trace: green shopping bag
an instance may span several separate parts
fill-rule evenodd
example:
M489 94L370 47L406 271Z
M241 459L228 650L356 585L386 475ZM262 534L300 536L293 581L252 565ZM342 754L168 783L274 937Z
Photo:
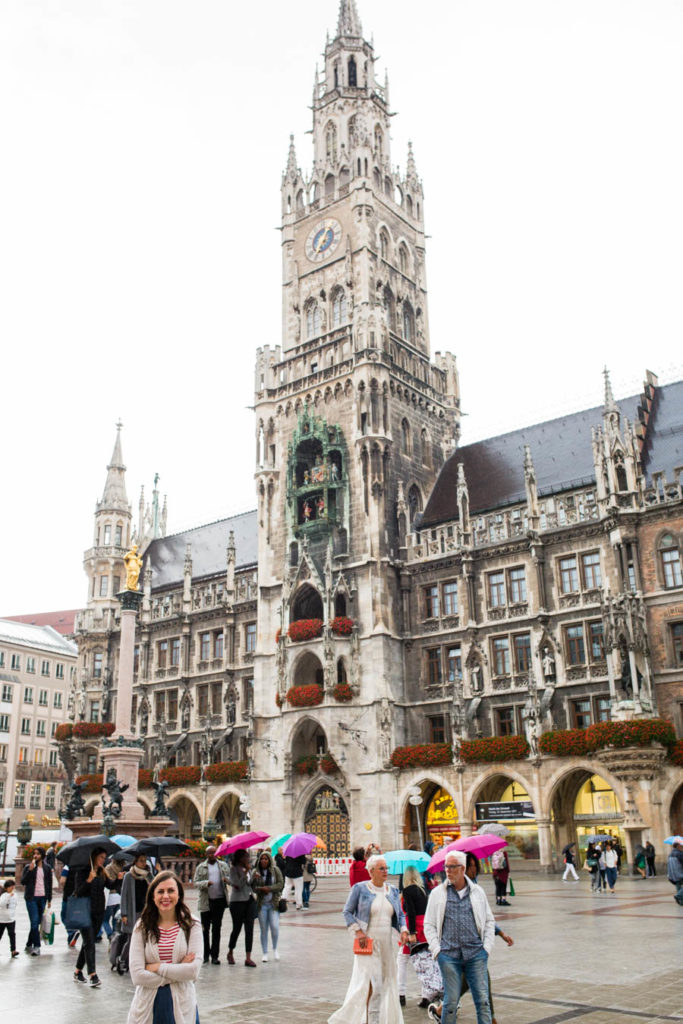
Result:
M513 879L509 879L509 895L513 897L515 896L515 892L514 887L512 880Z
M46 909L43 915L41 923L41 930L43 939L47 944L52 945L54 941L55 917L54 912L50 912Z

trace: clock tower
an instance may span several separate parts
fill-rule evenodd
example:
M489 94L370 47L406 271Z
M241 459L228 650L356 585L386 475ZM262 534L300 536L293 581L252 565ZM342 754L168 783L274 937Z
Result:
M341 0L335 37L325 47L324 68L315 71L312 102L313 164L307 175L299 168L292 136L282 186L283 323L281 344L257 350L255 390L260 590L257 650L254 667L254 775L271 821L282 816L283 793L287 794L283 829L304 828L307 796L298 785L296 759L327 751L346 766L339 778L340 799L347 802L351 818L386 814L363 784L365 798L377 808L353 807L358 770L385 773L403 712L395 705L404 699L402 565L406 538L459 434L459 395L455 358L445 351L431 362L426 282L423 191L410 144L404 173L391 163L389 78L379 81L373 45L364 38L355 0ZM290 690L317 684L319 704L302 712Z

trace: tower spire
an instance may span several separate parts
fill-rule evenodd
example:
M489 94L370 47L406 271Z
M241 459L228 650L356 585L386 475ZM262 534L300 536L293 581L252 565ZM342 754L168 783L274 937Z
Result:
M418 179L416 164L413 151L412 141L408 141L408 151L406 167L406 178L410 181L417 181Z
M362 38L362 28L359 16L357 10L355 0L341 0L340 4L337 31L337 37L351 37Z
M123 425L120 420L116 424L117 432L115 442L110 462L107 467L107 477L100 506L108 508L127 510L128 503L125 485L125 474L126 468L123 462L121 442L121 430Z
M605 366L603 370L605 385L604 413L618 411L618 408L614 398L608 368Z
M294 135L290 133L290 140L286 170L285 174L295 180L299 175L297 164L294 140Z

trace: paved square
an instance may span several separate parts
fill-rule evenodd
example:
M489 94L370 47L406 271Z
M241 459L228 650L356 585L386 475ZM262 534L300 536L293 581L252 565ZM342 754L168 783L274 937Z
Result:
M665 878L642 881L620 878L616 895L590 895L587 878L578 884L562 883L559 877L515 876L516 895L509 910L499 910L498 919L516 942L511 949L498 939L490 964L498 1024L550 1024L577 1021L587 1024L660 1024L664 1021L683 1021L683 984L681 968L683 913L672 900L673 889ZM309 911L290 911L281 918L280 961L261 964L257 926L254 953L258 969L244 969L243 938L238 946L237 966L231 967L225 962L229 916L224 919L221 966L204 966L197 986L201 1024L258 1024L285 1021L295 1024L323 1024L343 999L351 968L350 943L339 912L349 888L344 879L320 879ZM13 1022L46 1020L77 1024L109 1024L125 1021L132 993L130 978L110 973L105 942L98 944L98 969L103 985L98 991L71 982L75 953L66 947L64 930L59 926L55 944L38 959L24 956L10 962L6 936L0 947L3 1020ZM409 968L405 1024L427 1024L427 1014L416 1005L420 997L417 979ZM17 947L22 950L28 933L26 910L20 896L17 919ZM472 1024L476 1020L470 996L466 996L457 1021ZM490 900L493 886L489 876L482 881Z

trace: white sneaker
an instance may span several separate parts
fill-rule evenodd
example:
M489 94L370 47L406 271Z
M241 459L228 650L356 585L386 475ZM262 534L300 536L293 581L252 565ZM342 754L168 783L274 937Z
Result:
M263 954L262 958L261 958L263 963L267 963L268 961L268 956L267 954Z
M278 951L277 950L274 950L274 958L277 962L278 961L280 960L280 956Z

